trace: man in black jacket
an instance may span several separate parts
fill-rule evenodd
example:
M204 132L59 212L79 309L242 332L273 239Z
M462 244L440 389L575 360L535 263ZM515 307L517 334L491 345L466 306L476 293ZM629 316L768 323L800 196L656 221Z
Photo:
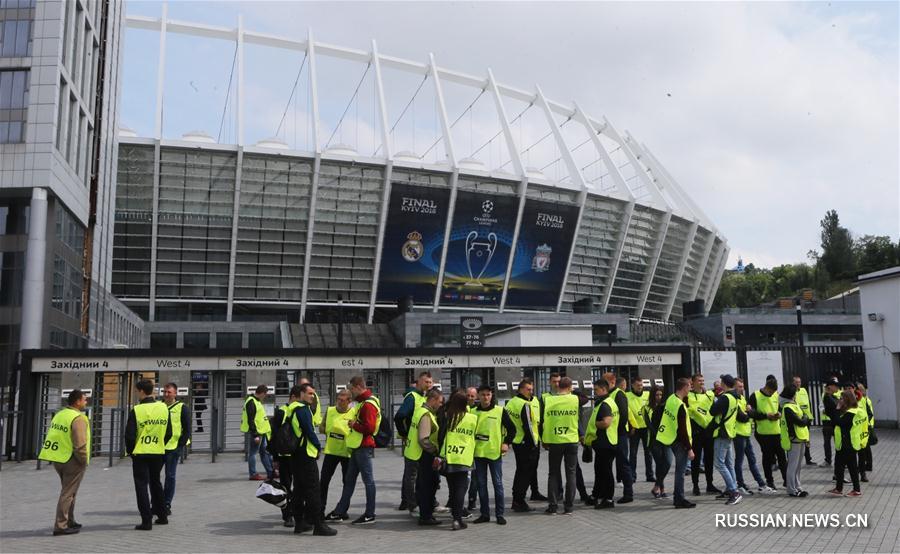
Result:
M165 404L153 398L154 386L150 380L139 380L135 387L139 401L129 412L124 435L126 451L132 458L133 477L138 506L142 521L139 525L135 526L135 530L151 530L153 524L152 515L157 515L156 524L168 524L166 511L164 490L160 480L160 473L164 465L165 455L165 446L172 437L171 417Z
M837 408L837 398L835 395L839 390L839 382L837 378L831 377L826 383L823 398L823 408L822 427L824 455L825 461L818 467L827 467L831 466L832 460L832 442L834 435L835 422L839 419L840 414Z

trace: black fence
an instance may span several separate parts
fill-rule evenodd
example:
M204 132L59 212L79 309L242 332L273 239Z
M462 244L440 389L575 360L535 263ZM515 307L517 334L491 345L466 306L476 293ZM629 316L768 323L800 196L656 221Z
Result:
M822 408L821 401L824 384L830 377L836 377L842 382L865 382L867 377L864 352L861 346L790 346L766 347L761 346L743 347L692 347L690 367L693 373L700 371L700 351L735 351L738 375L746 381L748 376L747 363L747 351L761 351L780 352L784 379L791 379L795 375L800 377L809 394L814 423L821 424L820 412Z

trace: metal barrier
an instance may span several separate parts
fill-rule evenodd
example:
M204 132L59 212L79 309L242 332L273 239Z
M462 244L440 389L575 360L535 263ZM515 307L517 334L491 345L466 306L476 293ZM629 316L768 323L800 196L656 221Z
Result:
M124 453L122 446L122 440L124 436L124 428L125 408L113 408L110 410L111 420L111 425L108 458L108 467L112 467L114 458L114 453L119 451L120 458ZM116 423L118 419L119 425L119 432L116 434ZM118 418L116 416L118 413Z
M210 441L211 463L215 463L218 449L218 412L219 410L217 406L213 405L210 409L211 417L211 430Z
M18 449L18 445L13 442L15 434L18 419L16 419L24 413L22 410L0 410L0 468L2 468L2 459L5 455L8 461L12 461L12 451Z

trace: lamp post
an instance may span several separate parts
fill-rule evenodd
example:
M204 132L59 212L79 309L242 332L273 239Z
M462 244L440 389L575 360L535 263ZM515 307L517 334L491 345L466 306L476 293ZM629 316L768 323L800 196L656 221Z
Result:
M339 348L343 348L343 323L344 319L343 306L343 296L338 294L338 327L337 340Z

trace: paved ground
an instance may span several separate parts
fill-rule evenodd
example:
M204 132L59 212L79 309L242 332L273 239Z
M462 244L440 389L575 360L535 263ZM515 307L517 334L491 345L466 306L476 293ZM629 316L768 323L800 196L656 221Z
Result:
M812 495L805 499L756 495L733 507L726 507L710 496L692 497L699 505L696 510L674 510L669 503L652 500L649 483L637 484L635 502L602 513L577 504L573 517L509 513L509 525L482 524L451 535L448 526L420 529L409 516L394 509L399 502L400 458L392 451L377 452L375 471L378 484L378 524L361 529L339 524L337 538L296 536L281 526L278 510L254 498L255 483L245 481L246 467L240 455L224 455L211 465L208 456L195 454L180 468L174 512L170 526L156 526L151 533L131 530L138 519L128 459L107 469L106 459L98 459L90 468L79 493L76 515L85 528L80 535L61 537L50 536L59 480L51 467L35 471L35 463L4 463L0 475L0 552L138 552L238 552L309 551L352 552L362 549L373 552L433 551L438 552L656 551L761 552L892 552L900 549L900 431L881 431L881 442L875 449L875 471L864 486L862 499L838 498L825 495L832 470L805 466L800 478ZM843 525L848 514L868 516L867 528L716 528L716 514L786 514L789 525L793 514L835 514ZM364 498L361 482L351 507L351 517L359 514ZM813 458L822 461L821 433L814 431ZM505 482L509 491L515 463L510 456L505 463ZM333 482L329 510L339 495L338 484ZM585 465L584 472L590 487L594 471ZM546 456L541 457L541 472L546 470ZM439 499L446 500L446 488L441 488Z

